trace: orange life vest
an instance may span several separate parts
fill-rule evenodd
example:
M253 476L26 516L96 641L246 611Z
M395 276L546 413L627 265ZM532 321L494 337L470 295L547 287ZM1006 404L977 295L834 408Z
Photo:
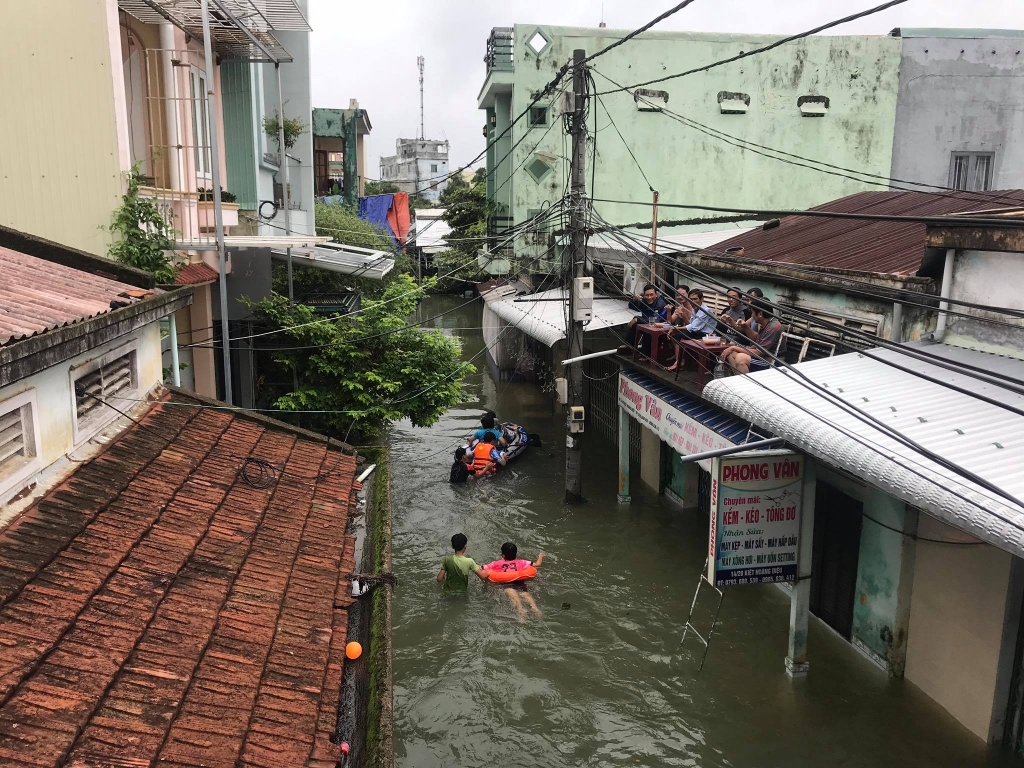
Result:
M497 469L497 465L491 457L491 452L495 445L488 443L480 442L473 448L473 461L471 470L476 477L491 475L495 473Z

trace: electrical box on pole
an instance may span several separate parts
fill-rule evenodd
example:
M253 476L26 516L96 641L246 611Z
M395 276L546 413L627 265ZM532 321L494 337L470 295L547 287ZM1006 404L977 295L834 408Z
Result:
M587 74L585 66L585 51L577 48L573 55L573 109L570 123L572 144L570 167L571 176L569 229L570 243L569 253L571 260L568 317L571 323L567 331L568 351L567 360L583 355L584 322L591 318L593 299L593 280L585 275L586 252L587 205L585 183L586 116L587 110ZM582 502L582 444L585 421L582 363L578 361L567 366L568 396L569 413L567 418L565 500L568 504ZM589 296L589 302L584 310L584 282Z
M574 297L573 320L579 322L590 322L593 318L594 283L592 277L575 277L573 283Z

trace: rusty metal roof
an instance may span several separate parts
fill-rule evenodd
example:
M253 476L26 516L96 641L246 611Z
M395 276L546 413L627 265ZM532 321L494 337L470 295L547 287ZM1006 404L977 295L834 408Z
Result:
M338 716L354 558L354 540L345 530L356 503L356 457L327 449L323 440L270 421L211 409L169 405L167 401L201 404L178 392L165 396L139 420L0 532L0 766L334 766L342 755L332 740ZM238 456L256 456L283 469L276 483L265 489L252 488L240 477Z
M87 319L111 311L111 302L131 303L153 293L133 286L5 248L0 246L0 318L0 345Z
M729 248L744 247L746 258L867 272L912 275L919 270L925 251L925 225L916 223L878 222L786 216L773 230L756 229L721 242L713 249L717 254ZM868 191L835 200L812 209L839 212L932 216L984 211L992 212L1024 204L1024 189L984 193L984 198L975 193L938 194L918 192Z

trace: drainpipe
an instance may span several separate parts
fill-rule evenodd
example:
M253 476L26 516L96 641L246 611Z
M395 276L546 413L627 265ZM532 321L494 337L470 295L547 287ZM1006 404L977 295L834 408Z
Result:
M896 302L893 305L892 326L890 336L890 340L898 343L902 342L902 319L903 307L902 303Z
M284 123L285 116L282 89L280 63L275 65L277 85L279 120L278 138L280 151L280 169L283 175L283 195L285 232L286 236L291 236L290 201L288 159L286 153ZM293 268L291 247L286 247L287 267L287 280L289 305L293 304Z
M953 268L953 264L955 256L955 248L947 248L946 250L943 274L940 292L940 298L945 299L949 298L951 288ZM937 342L942 342L946 331L947 319L948 302L940 301L939 308L939 313L935 332L931 336L931 340Z
M219 293L221 321L224 398L226 404L233 404L230 339L226 277L227 266L223 224L223 213L220 193L221 187L216 105L214 86L214 65L210 30L209 7L209 0L201 0L201 6L205 62L207 78L207 102L208 122L211 139L211 165L214 211L214 221L216 236L219 266Z
M168 187L173 190L182 190L179 150L180 144L178 133L178 98L174 62L175 38L173 24L163 22L159 27L159 39L162 80L164 84L163 103L165 126L165 139L167 147L169 176ZM155 169L150 171L155 174Z
M176 318L173 312L169 316L169 328L172 374L172 379L174 386L181 387L180 376L179 353L178 340L176 326Z

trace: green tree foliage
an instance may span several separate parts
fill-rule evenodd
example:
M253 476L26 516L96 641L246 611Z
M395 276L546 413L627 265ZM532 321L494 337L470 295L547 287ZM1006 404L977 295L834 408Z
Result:
M371 196L383 194L387 194L399 192L400 188L392 182L385 181L367 180L364 186L364 196Z
M143 185L144 179L136 163L127 175L128 185L120 206L114 210L112 224L105 228L116 235L108 250L109 257L129 265L153 273L158 283L169 284L174 282L177 270L171 259L174 230L161 214L154 198L142 195L139 190Z
M389 282L380 300L363 300L363 310L357 315L321 321L311 308L300 304L289 307L287 299L278 294L261 302L245 301L255 317L273 329L289 328L275 337L282 346L319 346L314 349L281 351L274 354L274 364L281 367L274 380L288 380L294 370L298 375L299 389L277 396L272 405L284 411L342 411L358 413L302 414L302 425L342 437L355 422L351 434L360 439L372 437L398 419L409 418L415 426L430 426L449 408L463 400L463 378L475 371L474 366L461 362L459 341L438 331L408 326L406 320L425 293L409 275L401 275Z
M457 288L465 282L486 279L486 275L474 259L485 244L488 216L499 213L504 208L487 199L486 190L486 171L481 169L473 177L472 183L466 182L460 175L452 176L440 199L445 211L443 218L451 228L451 249L435 257L439 278L438 285L443 291ZM446 278L440 278L453 270L457 270Z

